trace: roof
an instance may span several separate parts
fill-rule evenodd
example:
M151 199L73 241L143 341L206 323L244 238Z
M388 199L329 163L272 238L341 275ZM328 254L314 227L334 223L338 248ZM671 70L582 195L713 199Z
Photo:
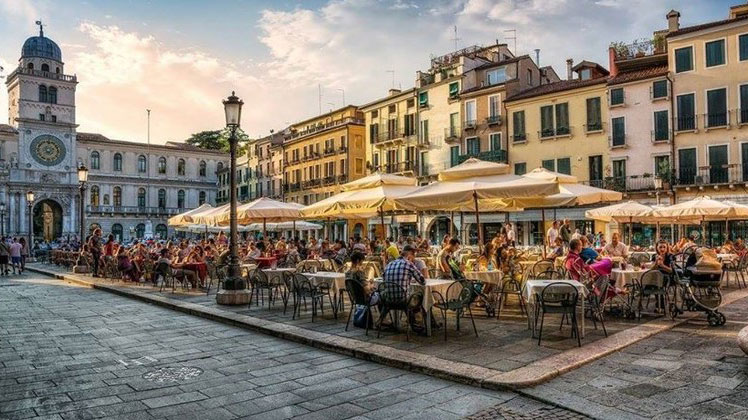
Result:
M482 70L488 68L496 67L521 61L523 59L530 59L529 55L522 55L505 60L483 64L470 70Z
M34 57L49 58L60 62L62 61L61 50L55 42L48 38L47 38L40 34L40 36L29 37L23 44L21 58Z
M583 80L578 79L568 80L562 80L558 82L542 85L520 92L505 99L505 102L530 98L544 95L554 93L606 83L609 79L606 77L600 77L596 78Z
M473 93L480 91L489 89L493 89L505 86L509 82L517 80L516 77L512 79L508 79L503 82L489 85L477 86L467 89L461 91L460 94L463 95Z
M368 111L368 108L383 103L385 103L394 99L410 96L412 97L417 88L414 87L409 89L400 91L401 92L386 96L369 102L359 106L359 109L364 112Z
M666 35L667 38L681 35L695 32L711 28L729 24L736 22L743 21L748 21L748 16L742 16L737 18L721 20L688 27L685 27L675 31L671 32Z
M586 60L583 60L573 67L572 70L576 72L580 69L584 68L588 68L590 67L594 68L604 75L608 75L609 71L601 65L595 62L590 61Z
M163 144L152 144L147 147L159 150L182 151L193 152L208 154L227 155L227 153L217 150L206 149L196 146L181 142L176 142L170 141ZM144 147L147 146L141 142L136 142L110 139L103 135L96 133L90 133L78 132L76 135L76 141L84 143L88 142L95 143L101 143L115 145Z
M660 65L629 71L619 73L614 77L609 78L608 85L614 85L626 83L658 77L665 76L668 72L668 65Z

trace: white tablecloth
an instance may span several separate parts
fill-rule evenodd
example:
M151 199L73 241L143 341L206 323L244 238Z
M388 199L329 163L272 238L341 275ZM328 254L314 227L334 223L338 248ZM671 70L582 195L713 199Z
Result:
M303 275L307 277L314 286L317 286L323 283L328 284L336 298L345 290L345 273L329 272L318 272L316 273L303 273Z
M493 270L491 271L468 271L464 272L465 277L468 279L482 282L491 284L500 285L503 276L501 271L497 270Z
M434 291L439 292L446 300L448 287L455 281L450 279L425 279L425 285L421 285L417 283L411 283L408 292L409 295L416 291L421 290L423 293L423 297L422 308L426 311L427 317L426 321L427 335L431 336L431 309L434 303L432 292ZM373 281L378 285L383 282L382 278L377 278Z
M734 254L727 254L719 253L721 254L717 254L717 258L722 262L726 262L731 261L738 259L738 255Z
M624 289L626 284L633 284L635 279L639 278L645 270L636 270L631 268L623 269L617 268L612 270L611 277L615 283L615 287L619 289Z
M585 335L585 320L584 313L585 297L587 294L587 289L583 284L575 280L547 280L529 279L525 281L524 290L524 297L527 303L533 307L533 310L529 310L529 317L534 317L534 306L537 304L536 299L536 295L541 295L543 288L552 283L563 283L568 284L576 288L579 293L579 301L581 305L581 314L579 318L581 321L581 330L580 335L583 339ZM535 323L531 322L534 337Z
M283 278L283 273L286 272L294 273L297 270L294 268L280 268L272 269L261 269L267 276L269 281L282 282Z

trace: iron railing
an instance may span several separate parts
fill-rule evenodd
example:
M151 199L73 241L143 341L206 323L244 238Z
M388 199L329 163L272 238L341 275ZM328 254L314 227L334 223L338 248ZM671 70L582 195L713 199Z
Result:
M175 215L186 210L183 208L166 207L116 206L108 205L100 206L88 205L86 209L88 214L106 214L129 215Z
M495 150L493 151L487 151L476 153L470 153L458 156L458 164L462 163L468 159L474 157L481 160L502 163L507 163L507 150Z

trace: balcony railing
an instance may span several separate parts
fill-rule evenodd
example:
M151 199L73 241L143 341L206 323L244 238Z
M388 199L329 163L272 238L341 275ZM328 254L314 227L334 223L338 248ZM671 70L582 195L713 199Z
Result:
M465 130L472 130L476 128L477 124L477 120L467 120L463 122L463 126Z
M722 165L713 165L689 168L680 168L675 178L676 183L683 186L700 185L712 185L738 183L743 183L748 182L748 167L740 164L726 164Z
M675 118L675 126L677 132L693 131L698 128L696 116L692 115L693 116L687 116L679 117Z
M113 214L120 215L175 215L186 210L182 208L164 207L151 207L129 206L113 206L109 205L101 206L96 206L88 205L86 209L88 214L94 214L109 215Z
M616 61L626 60L658 54L665 52L666 45L664 39L660 40L642 39L629 44L616 43L611 45L614 51Z
M444 139L448 142L459 141L462 134L462 130L461 128L456 126L451 126L453 127L446 128L444 131Z
M325 148L323 152L323 156L329 156L335 154L336 152L335 148Z
M319 124L309 128L308 130L299 131L295 131L285 137L288 139L295 139L314 134L331 128L340 126L351 123L356 124L364 124L364 121L361 119L351 117L348 117L337 120L335 120L325 124Z
M583 126L585 131L585 133L593 133L600 132L604 131L605 127L605 123L601 122L597 122L597 123L588 124L584 124Z
M516 133L512 135L511 138L514 143L522 143L527 141L527 137L526 133Z
M609 136L609 144L611 148L618 148L625 147L626 145L626 137L627 137L625 133L617 133L617 134Z
M416 136L416 131L406 132L403 130L396 130L394 131L389 131L380 133L376 136L375 143L383 143L398 140L404 140Z
M411 161L406 162L401 162L385 164L375 167L374 170L382 173L393 174L412 173L418 175L417 171L418 167L417 162Z
M730 118L730 111L725 112L711 113L706 114L702 114L703 121L704 127L708 129L715 128L721 128L729 126Z
M737 110L738 122L738 124L748 124L748 108L742 108Z
M77 80L76 75L67 75L59 73L44 71L34 69L30 69L23 67L19 67L8 77L11 77L15 74L22 74L52 79L64 81L69 82L76 82Z
M494 115L486 117L486 123L489 125L498 125L502 124L502 116L500 115Z
M470 153L458 156L458 164L462 163L468 159L474 157L481 160L502 163L507 163L507 150L495 150L493 151L488 151L476 153Z
M546 139L550 139L558 137L564 137L571 136L572 132L572 127L556 127L554 130L553 128L538 130L538 137L543 140Z
M670 141L672 138L672 130L651 130L651 141L654 143L662 143Z

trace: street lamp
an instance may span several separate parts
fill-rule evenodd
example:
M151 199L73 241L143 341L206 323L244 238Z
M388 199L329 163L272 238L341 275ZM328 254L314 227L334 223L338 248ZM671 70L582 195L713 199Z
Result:
M4 237L5 215L6 208L5 207L5 202L0 202L0 237Z
M85 191L87 187L86 185L88 176L88 168L82 164L78 169L79 193L79 210L80 214L79 221L79 240L81 248L85 237Z
M33 191L29 190L26 194L26 198L28 210L29 235L28 249L33 249L33 232L32 213L34 202L35 197Z
M233 92L223 103L225 112L226 124L230 131L229 143L230 147L230 168L229 172L230 186L229 192L230 206L230 248L228 272L228 277L224 283L224 289L228 291L238 291L246 289L246 284L244 280L241 276L237 251L237 203L236 180L236 159L237 141L236 132L240 125L241 115L241 110L243 103ZM228 299L232 301L220 302L218 303L240 303L233 299Z

